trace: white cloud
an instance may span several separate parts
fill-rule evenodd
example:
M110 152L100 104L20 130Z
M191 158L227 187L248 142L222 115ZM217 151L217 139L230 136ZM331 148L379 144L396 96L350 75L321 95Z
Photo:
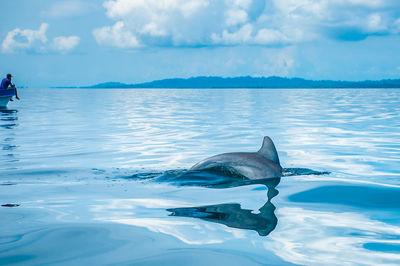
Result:
M236 44L246 43L250 41L253 30L253 26L249 24L247 24L238 30L238 31L231 33L226 30L223 31L222 35L213 34L212 37L214 43L227 45Z
M257 34L254 38L254 42L258 44L266 44L264 45L272 44L276 44L289 42L289 38L287 37L281 32L277 30L271 29L267 29L263 28L258 31Z
M52 44L53 49L54 49L63 53L65 53L73 49L79 44L80 38L77 36L67 36L69 37L64 36L60 36L53 39Z
M129 16L133 13L140 13L144 12L152 15L151 19L156 19L155 15L159 15L171 13L178 11L184 16L187 17L192 15L198 10L209 5L209 2L206 0L111 0L104 2L104 6L107 10L107 16L114 19Z
M116 24L112 27L104 27L93 31L95 38L99 44L114 46L120 48L130 48L139 47L139 44L152 43L159 41L173 43L173 45L181 45L200 44L204 35L197 32L212 26L208 24L204 25L204 19L202 16L209 6L208 0L116 0L113 1L107 1L103 4L107 11L106 13L109 18L116 20ZM124 40L122 45L120 41L114 41L116 36L120 37Z
M10 53L17 52L23 50L29 50L42 51L45 49L44 44L47 43L46 30L47 32L48 24L43 22L38 30L25 29L23 30L17 28L9 32L8 33L2 44L2 51L5 53Z
M396 20L393 24L393 28L392 30L394 34L399 34L400 32L400 18Z
M105 27L98 29L94 29L93 33L98 43L117 47L122 48L135 48L140 46L139 42L133 34L129 31L124 28L124 22L120 21L114 24L114 26L110 27Z
M230 6L234 6L246 9L247 8L251 5L253 1L251 0L225 0L227 4L228 5Z
M367 31L372 32L377 32L375 33L384 32L387 30L387 26L385 21L384 20L383 15L382 15L378 13L373 13L367 17L367 21L366 26Z
M97 7L97 6L92 3L85 2L77 0L72 0L68 1L60 1L53 4L45 11L41 14L46 17L55 18L62 18L69 17L78 16L86 14L92 10Z
M395 26L395 10L400 8L400 2L396 2L388 0L373 0L369 1L359 0L339 0L335 1L321 0L272 0L275 8L272 20L273 27L278 29L286 36L290 36L291 41L296 42L300 42L317 39L330 38L338 40L353 41L363 40L370 35L381 35L390 34ZM298 34L293 36L293 32Z
M390 1L384 0L342 0L338 2L342 2L344 4L348 4L362 6L372 8L378 8L386 6L389 2Z
M226 12L226 24L229 26L231 26L244 23L248 20L248 17L247 12L241 9L231 9Z
M167 33L164 29L160 29L158 25L156 23L152 22L151 22L147 24L146 24L140 32L140 33L144 34L148 34L154 36L166 36L167 34Z
M181 13L182 11L183 16L187 18L193 15L196 11L209 5L208 1L202 0L200 1L185 1L180 7Z
M286 44L294 41L296 39L292 37L291 39L281 32L277 30L273 29L265 29L265 28L258 30L256 34L253 27L251 24L247 24L235 32L230 33L226 30L223 31L221 35L215 34L212 35L212 39L215 44L231 45L240 44L246 44L269 45L275 45Z
M5 53L30 52L37 53L44 53L52 50L59 52L64 53L71 50L76 47L79 43L80 38L77 36L61 36L54 38L49 45L48 40L46 33L49 26L47 23L42 23L38 30L26 29L22 30L17 28L9 32L5 38L2 43L2 52Z
M114 46L120 48L132 48L150 45L190 46L207 45L286 45L318 39L328 38L351 41L361 40L371 35L397 34L399 31L398 18L393 10L400 10L400 2L388 0L339 0L335 1L325 0L222 0L218 1L204 0L106 0L103 5L106 10L106 15L115 21L116 25L100 28L93 31L99 44ZM116 36L125 41L113 41Z

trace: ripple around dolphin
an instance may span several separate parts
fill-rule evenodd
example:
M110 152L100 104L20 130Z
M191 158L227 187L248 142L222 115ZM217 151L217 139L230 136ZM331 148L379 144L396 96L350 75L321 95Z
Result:
M178 186L196 186L219 189L256 184L267 186L267 192L268 200L263 206L256 210L243 209L239 203L227 203L201 206L174 208L165 209L173 216L195 218L210 222L222 224L228 227L255 231L261 236L267 236L277 227L278 220L275 214L276 207L271 201L279 192L276 188L282 178L270 178L251 180L228 168L224 167L223 169L212 169L197 171L182 169L184 170L171 170L163 172L150 172L140 173L124 178L145 181L151 181L163 183L166 182ZM283 176L308 175L320 175L329 174L329 172L320 172L304 168L285 168Z
M210 188L226 188L256 184L264 184L266 180L272 179L271 178L255 180L251 180L243 176L238 174L234 171L230 171L224 167L224 171L218 170L213 171L213 169L206 171L196 171L184 169L170 170L163 172L145 172L123 177L122 178L140 181L145 181L145 180L163 183L170 183L177 186L198 186ZM323 172L305 168L283 168L283 177L291 176L308 175L323 175L330 174L330 172L323 171Z

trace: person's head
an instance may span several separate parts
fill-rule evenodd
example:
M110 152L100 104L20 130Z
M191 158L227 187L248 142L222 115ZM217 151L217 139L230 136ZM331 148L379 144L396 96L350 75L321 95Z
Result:
M7 78L11 80L12 79L12 75L11 74L7 74Z

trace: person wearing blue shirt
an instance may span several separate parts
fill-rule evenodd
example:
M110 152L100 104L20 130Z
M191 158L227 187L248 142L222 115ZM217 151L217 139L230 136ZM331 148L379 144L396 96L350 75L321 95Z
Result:
M11 74L7 74L6 78L5 78L2 80L0 89L3 90L8 89L9 85L10 87L15 89L15 93L16 99L20 100L20 98L18 96L17 89L15 88L15 84L11 84L12 76ZM13 99L10 99L10 101L13 101Z

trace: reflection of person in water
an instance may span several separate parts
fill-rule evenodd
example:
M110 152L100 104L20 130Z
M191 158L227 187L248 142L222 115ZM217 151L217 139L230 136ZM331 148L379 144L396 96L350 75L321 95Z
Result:
M275 229L278 220L274 212L276 208L271 202L272 198L279 194L275 187L280 183L280 178L274 178L272 179L265 180L261 183L266 185L268 189L268 201L259 209L259 213L255 214L250 210L242 209L240 204L223 204L203 206L197 207L181 208L167 209L167 211L172 212L171 216L193 217L212 222L220 223L230 227L257 231L260 236L266 236Z
M17 115L18 111L16 110L4 109L0 109L0 129L2 128L10 131L6 133L6 136L2 142L0 139L0 148L5 153L2 153L1 159L10 170L14 167L13 162L19 161L15 157L14 151L17 147L14 142L15 133L13 129L18 126L18 117Z

